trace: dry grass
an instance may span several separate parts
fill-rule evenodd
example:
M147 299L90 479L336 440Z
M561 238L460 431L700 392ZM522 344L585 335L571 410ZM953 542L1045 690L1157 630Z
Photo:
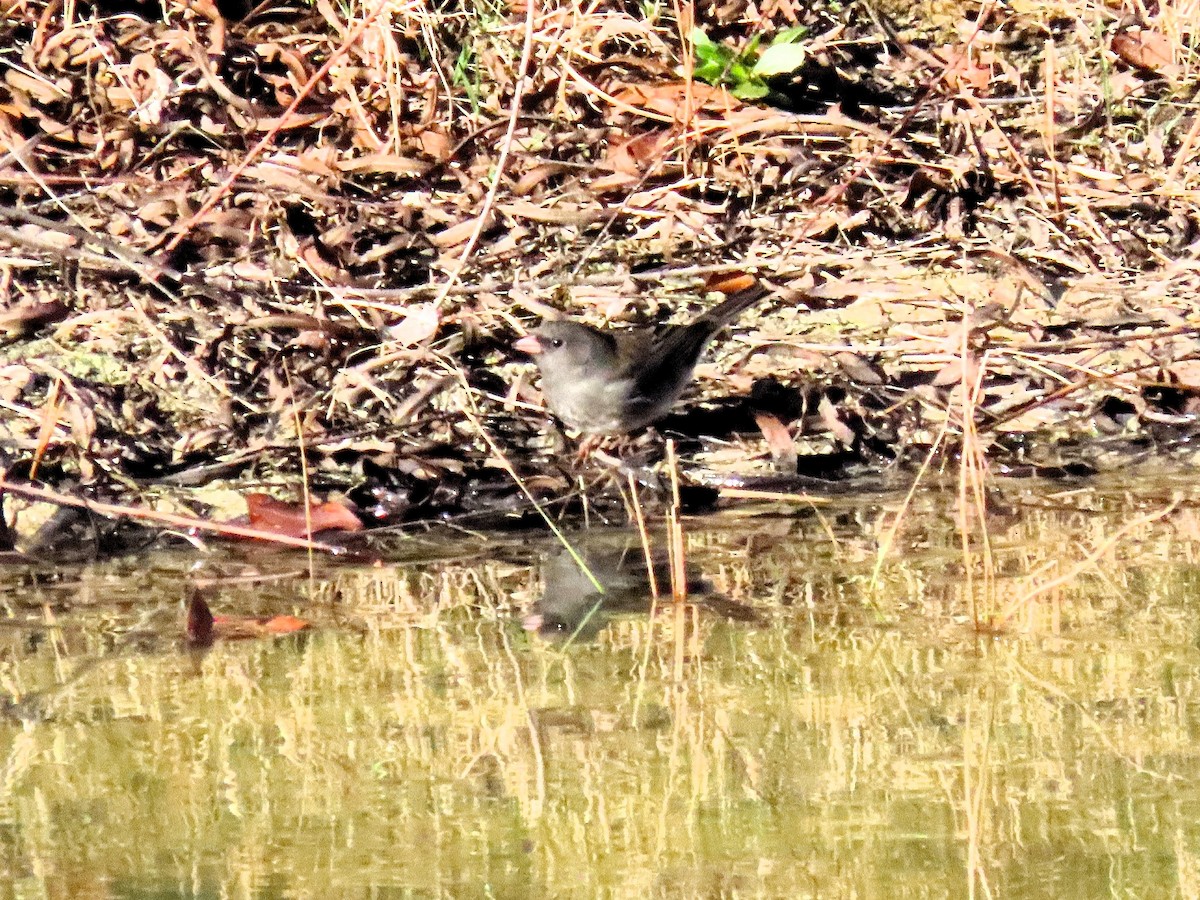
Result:
M949 419L949 445L991 460L1026 462L1033 441L1037 465L1108 465L1089 441L1096 430L1134 441L1185 439L1198 397L1194 258L1196 137L1187 99L1197 72L1187 9L1064 5L1055 11L955 4L873 18L864 7L727 4L719 9L566 4L437 8L421 2L261 9L238 19L202 3L135 11L19 0L0 23L6 77L0 85L1 300L14 342L0 357L6 467L112 485L220 460L233 471L298 478L303 445L330 487L346 488L363 459L381 465L415 495L485 472L497 444L549 493L568 490L574 479L544 462L527 390L504 349L527 312L560 306L592 320L683 314L712 273L754 270L778 295L722 357L724 379L701 378L703 394L744 394L756 378L831 392L819 422L787 421L803 457L828 452L849 434L920 460ZM793 82L776 85L796 108L749 103L676 74L687 69L690 20L733 47L802 24L811 65ZM955 393L963 362L986 359L966 422ZM766 444L750 436L737 448L765 467Z

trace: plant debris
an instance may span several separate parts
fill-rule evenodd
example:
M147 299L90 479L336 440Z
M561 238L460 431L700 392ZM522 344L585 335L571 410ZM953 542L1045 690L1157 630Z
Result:
M1151 457L1193 457L1200 399L1197 210L1189 189L1200 176L1195 27L1172 7L1067 6L1000 13L991 5L725 3L678 22L668 8L620 6L275 5L10 0L0 21L0 456L5 478L77 486L87 497L148 504L228 483L292 495L306 472L311 492L344 494L375 525L473 513L525 515L508 467L539 497L569 497L582 474L509 345L542 314L563 313L591 322L683 321L714 302L704 285L742 291L754 279L774 297L720 341L694 395L659 430L675 435L688 464L746 481L816 473L836 481L916 467L933 448L956 453L968 416L990 464L1003 472L1096 471ZM589 490L615 480L589 471ZM653 463L662 441L643 438ZM716 71L723 58L746 72Z

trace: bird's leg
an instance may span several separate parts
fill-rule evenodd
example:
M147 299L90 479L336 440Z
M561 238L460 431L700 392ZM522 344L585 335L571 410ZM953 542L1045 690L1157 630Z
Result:
M600 437L579 460L597 463L606 468L622 482L631 477L636 482L656 492L662 492L662 483L651 467L647 465L644 456L635 452L636 440L626 435L611 437Z
M606 436L598 434L588 434L583 437L576 452L574 460L576 466L582 466L599 448L604 442Z

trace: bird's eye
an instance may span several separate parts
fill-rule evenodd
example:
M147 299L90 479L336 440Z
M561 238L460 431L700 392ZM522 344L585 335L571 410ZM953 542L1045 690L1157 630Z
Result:
M547 342L551 348L557 348L561 347L563 343L562 339L558 338L550 338Z

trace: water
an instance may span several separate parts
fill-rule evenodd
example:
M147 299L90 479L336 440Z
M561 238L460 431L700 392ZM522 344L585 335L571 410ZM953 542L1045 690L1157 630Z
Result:
M696 606L661 605L652 621L641 575L614 564L641 559L640 544L610 531L578 541L608 587L601 609L550 544L528 538L441 537L386 548L394 559L427 553L438 561L357 566L247 549L205 556L170 554L49 571L18 567L0 570L0 700L0 874L11 897L994 897L1197 896L1200 892L1200 666L1196 519L1186 503L1153 522L1161 497L1045 492L1008 496L1008 508L989 523L991 563L971 558L971 600L950 497L922 496L892 535L896 499L689 525L686 543ZM197 577L215 613L304 616L313 630L277 640L220 641L205 653L183 645L181 603ZM980 631L973 619L1008 608L1007 628ZM1014 603L1033 588L1072 571L1072 577L1027 604ZM1130 529L1091 565L1079 563L1123 529Z

